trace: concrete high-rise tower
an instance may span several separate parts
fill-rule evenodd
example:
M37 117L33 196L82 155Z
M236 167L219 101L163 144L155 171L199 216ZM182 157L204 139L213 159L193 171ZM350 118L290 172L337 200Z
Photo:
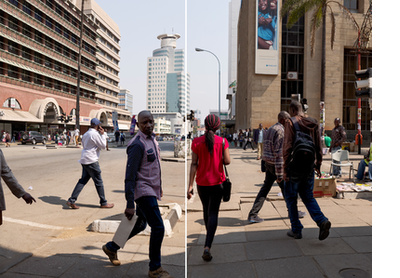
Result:
M176 49L176 43L180 36L179 34L162 34L157 37L161 42L161 47L153 51L153 56L148 58L147 63L147 94L146 103L147 109L154 113L177 112L184 114L190 108L190 89L189 87L190 81L188 73L185 79L184 63L185 55L183 49Z

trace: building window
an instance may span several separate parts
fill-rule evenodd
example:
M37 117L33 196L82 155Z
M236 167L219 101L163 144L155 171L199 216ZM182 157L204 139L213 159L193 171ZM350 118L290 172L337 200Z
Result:
M11 54L19 55L18 44L14 43L16 42L9 41L8 44L8 52L13 53Z
M8 76L16 79L20 78L18 76L18 68L10 65L8 65Z
M358 12L358 0L344 0L343 5L352 12Z
M32 81L31 74L29 71L25 70L23 70L21 76L23 81L25 81L30 83Z
M12 98L8 98L3 104L3 107L6 108L21 109L21 106L17 99L10 97Z
M282 19L283 24L282 31L282 48L281 71L281 110L288 111L291 100L291 94L299 94L303 97L303 84L304 62L304 17L295 23L291 29L287 29L286 25L287 23L287 16Z
M357 130L357 126L358 112L357 113L358 106L357 99L355 95L355 89L354 85L355 77L355 71L357 68L357 55L353 49L345 49L344 58L344 63L343 90L343 116L342 123L346 130ZM371 128L372 113L367 98L361 98L361 130L370 130ZM361 54L361 69L372 67L372 53L370 50L369 52Z

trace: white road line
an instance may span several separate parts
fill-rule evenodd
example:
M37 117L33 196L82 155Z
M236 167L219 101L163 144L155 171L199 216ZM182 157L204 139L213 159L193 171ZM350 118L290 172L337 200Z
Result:
M55 230L72 230L72 228L68 228L64 227L50 225L37 223L28 221L20 220L7 217L3 217L3 220L7 222L15 223L23 225L26 225L39 228Z

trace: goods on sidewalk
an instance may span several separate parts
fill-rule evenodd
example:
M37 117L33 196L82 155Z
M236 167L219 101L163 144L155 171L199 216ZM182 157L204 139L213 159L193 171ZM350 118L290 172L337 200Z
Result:
M336 195L336 181L334 178L330 177L325 177L323 178L316 178L314 182L314 188L313 193L314 197L335 197Z

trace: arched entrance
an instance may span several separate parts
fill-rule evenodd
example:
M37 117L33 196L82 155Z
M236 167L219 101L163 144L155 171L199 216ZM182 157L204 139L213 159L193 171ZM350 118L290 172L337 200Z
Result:
M55 122L57 120L57 116L59 116L59 111L57 108L56 104L55 104L52 102L48 102L45 106L43 110L43 119L45 124L47 124Z

